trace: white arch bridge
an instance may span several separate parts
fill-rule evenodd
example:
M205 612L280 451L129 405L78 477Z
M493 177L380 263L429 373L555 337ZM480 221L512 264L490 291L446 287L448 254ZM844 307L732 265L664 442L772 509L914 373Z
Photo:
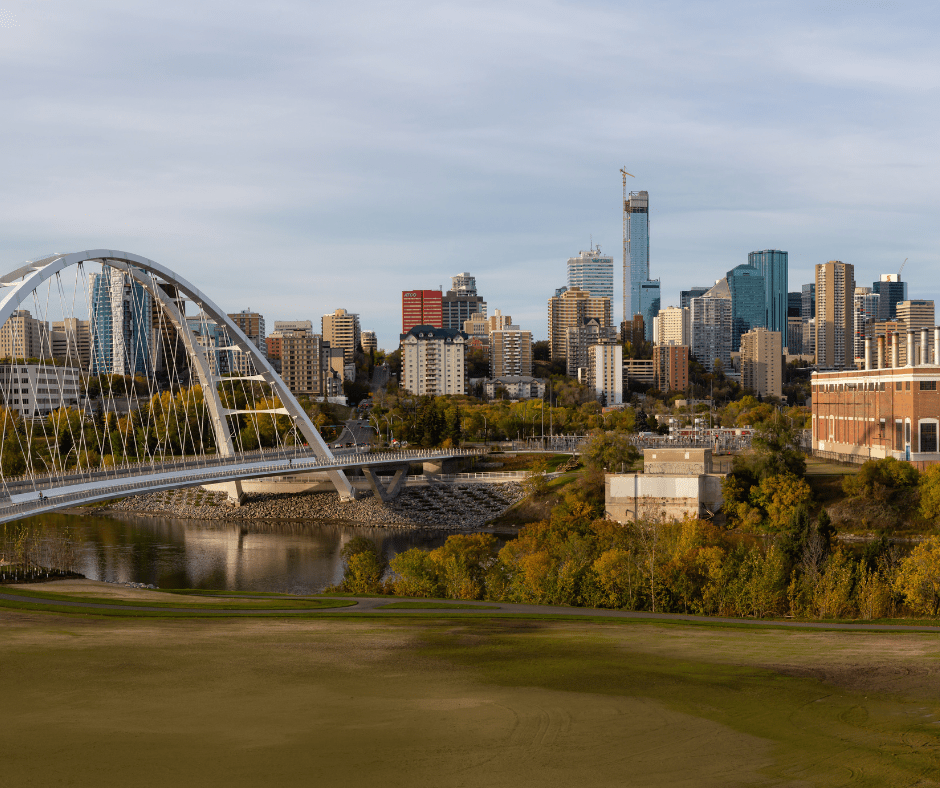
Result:
M357 497L344 471L361 467L376 494L387 500L400 492L410 463L440 461L474 451L438 450L383 453L360 450L332 452L319 433L309 413L287 387L264 354L222 310L195 286L163 265L132 253L100 249L68 254L54 254L26 264L0 280L0 522L139 493L210 484L226 484L230 498L240 502L242 480L312 471L326 474L342 500ZM387 487L378 480L379 469L395 474Z

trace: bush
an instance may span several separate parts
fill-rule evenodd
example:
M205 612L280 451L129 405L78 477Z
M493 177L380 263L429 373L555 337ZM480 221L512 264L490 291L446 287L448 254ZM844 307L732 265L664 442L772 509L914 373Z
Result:
M383 590L381 585L382 579L388 567L387 559L374 542L364 537L358 536L350 540L342 549L341 554L344 564L344 573L343 580L340 586L341 590L350 593L378 593Z

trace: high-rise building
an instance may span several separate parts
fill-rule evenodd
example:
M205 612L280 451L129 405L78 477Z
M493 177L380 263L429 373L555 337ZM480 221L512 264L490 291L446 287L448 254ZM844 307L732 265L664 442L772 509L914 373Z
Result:
M552 360L566 359L567 339L567 329L581 325L586 318L596 317L604 328L612 325L610 299L601 297L595 298L579 288L574 287L569 289L560 296L548 299L548 335Z
M321 320L321 330L323 341L328 342L332 348L339 348L343 350L346 364L355 364L355 353L359 350L361 343L361 332L359 314L349 313L344 309L336 309L333 313L322 315Z
M249 309L245 309L238 313L228 314L229 318L262 353L266 355L267 351L265 318L259 313L253 312Z
M624 344L628 343L635 347L638 344L645 342L646 333L643 316L640 314L635 314L630 322L621 322L620 335L620 341Z
M919 346L921 329L931 329L935 327L935 304L933 300L906 300L898 303L896 307L897 321L900 325L903 332L916 331L915 342ZM903 337L900 343L900 364L908 365L906 341ZM932 330L928 334L928 348L932 350L934 337Z
M295 396L313 398L336 396L342 395L342 374L337 374L331 367L331 347L319 336L299 329L292 331L288 330L277 338L280 346L281 376L288 388ZM338 348L337 355L343 352Z
M653 351L654 368L656 376L656 387L662 391L684 391L688 389L689 375L689 356L690 348L686 345L657 345Z
M33 358L42 359L49 358L52 354L49 332L47 325L42 321L33 318L29 310L21 309L13 312L11 316L0 329L0 358L27 360Z
M788 355L802 355L804 352L804 324L800 316L788 317L787 348Z
M311 320L291 320L289 321L275 321L274 326L274 331L279 333L292 332L299 332L310 335L313 335L313 325Z
M442 316L442 327L458 331L463 329L464 322L470 319L472 315L479 313L486 315L487 307L486 303L477 293L475 277L471 276L468 271L452 277L452 287L441 300Z
M879 281L873 283L872 290L880 295L878 320L882 322L896 319L897 313L897 304L908 299L908 292L907 283L900 280L900 274L882 274Z
M732 305L730 297L724 295L727 290L727 283L723 279L705 295L692 299L691 316L691 353L710 372L714 371L716 360L720 361L724 370L731 370L731 339ZM720 287L723 282L725 287Z
M493 331L489 334L490 378L498 378L512 376L524 376L531 377L533 365L532 350L532 333L528 331L523 331L516 325L509 325Z
M650 313L653 298L658 299L658 279L655 296L648 294L647 301L643 303L642 287L644 283L651 284L650 275L649 206L649 196L647 191L632 192L627 196L624 182L623 231L624 245L623 255L624 261L623 284L624 310L624 322L635 314L643 314L649 333L646 340L651 340L652 320L659 307L657 303L655 312Z
M656 326L654 332L656 345L690 345L691 321L689 308L668 307L660 311L656 319Z
M803 355L806 355L815 357L816 321L815 317L803 323Z
M104 265L101 273L90 273L91 311L91 373L149 377L153 373L152 346L152 298L143 286L129 275Z
M864 357L865 339L871 336L871 325L878 320L880 295L879 293L872 292L872 288L857 286L854 291L853 308L854 341L853 346L854 361L856 366L864 363Z
M680 291L680 308L691 308L691 299L705 294L711 288L707 287L692 287L689 289Z
M746 332L741 339L741 359L742 383L744 387L763 397L770 396L780 398L782 394L783 376L783 360L780 333L759 327Z
M766 302L766 290L764 277L756 267L742 264L727 272L726 277L731 296L732 317L731 340L731 351L740 350L740 336L755 327L764 327L767 313Z
M615 343L609 344L596 344L590 347L588 363L588 385L594 389L596 395L605 406L619 405L623 403L623 366L622 345Z
M660 284L658 280L640 282L639 288L639 309L638 313L644 317L645 337L646 341L652 342L654 321L660 310L661 304Z
M408 333L415 325L425 325L443 329L442 299L444 294L439 290L411 290L402 292L402 316L403 334Z
M579 369L587 368L589 364L589 348L595 344L612 343L617 343L617 330L612 326L604 326L599 318L586 318L577 326L568 328L566 334L566 354L567 374L572 377L577 377Z
M756 268L764 279L765 295L765 320L755 325L762 325L783 335L787 329L786 323L788 303L788 252L779 250L764 250L749 253L748 264Z
M468 272L463 272L455 276L451 277L452 283L451 288L451 292L466 293L473 295L477 295L477 287L475 277Z
M816 265L816 306L815 345L816 363L819 369L851 369L854 365L854 307L853 303L855 287L854 266L840 261L831 261Z
M361 333L361 346L364 353L368 354L378 350L376 332L368 330L363 330Z
M231 346L231 340L225 326L219 324L204 312L186 318L186 323L199 345L205 348L210 374L218 377L235 374L243 374L243 370L239 370L239 365Z
M580 251L578 256L569 258L567 262L567 271L568 287L577 287L595 297L608 297L613 304L614 296L613 274L614 260L613 256L602 254L600 247L593 247L588 251Z
M169 302L181 318L185 319L186 311L185 298L175 285L161 282L158 286L163 295L160 299L152 297L151 320L153 343L152 359L154 371L160 383L165 384L171 380L183 386L189 385L191 381L191 362L183 339L176 325L170 318L163 304Z
M816 297L816 288L815 283L811 283L802 285L802 294L801 317L805 323L815 317L816 313L815 303Z
M415 395L448 395L465 393L465 356L466 336L463 332L429 326L418 325L400 336L402 352L402 370L401 387Z
M91 337L90 322L72 318L67 318L60 321L52 321L51 326L51 341L52 357L67 366L79 368L85 371L89 369L91 354ZM6 355L2 353L3 342L3 334L0 330L0 355Z
M802 318L802 293L799 291L792 291L787 294L787 318L795 317Z

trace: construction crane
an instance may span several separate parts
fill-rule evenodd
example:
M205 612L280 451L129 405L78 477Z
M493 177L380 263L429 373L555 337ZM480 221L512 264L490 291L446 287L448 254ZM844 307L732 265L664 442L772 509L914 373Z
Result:
M905 258L905 259L900 268L898 274L899 282L900 280L901 272L902 272L905 265L909 258Z
M624 308L624 321L628 320L627 309L627 293L629 272L628 257L628 215L626 177L636 178L635 176L627 171L622 167L620 171L622 173L623 187L623 200L622 204L623 212L623 286Z

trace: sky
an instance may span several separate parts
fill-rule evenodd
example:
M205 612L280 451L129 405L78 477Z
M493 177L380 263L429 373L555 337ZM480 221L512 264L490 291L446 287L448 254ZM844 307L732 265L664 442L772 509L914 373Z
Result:
M46 253L108 248L140 253L182 274L229 312L250 308L274 319L318 319L339 307L358 313L386 349L398 347L402 289L447 287L453 274L471 271L485 300L541 339L546 336L546 301L566 280L566 260L594 242L616 257L614 316L621 318L621 166L636 176L627 186L650 193L651 275L662 280L663 306L677 303L680 288L711 284L757 249L788 250L791 291L812 280L814 264L836 259L853 264L861 285L902 266L912 299L940 297L940 146L940 4L908 1L586 2L241 2L0 0L0 260L7 271Z

